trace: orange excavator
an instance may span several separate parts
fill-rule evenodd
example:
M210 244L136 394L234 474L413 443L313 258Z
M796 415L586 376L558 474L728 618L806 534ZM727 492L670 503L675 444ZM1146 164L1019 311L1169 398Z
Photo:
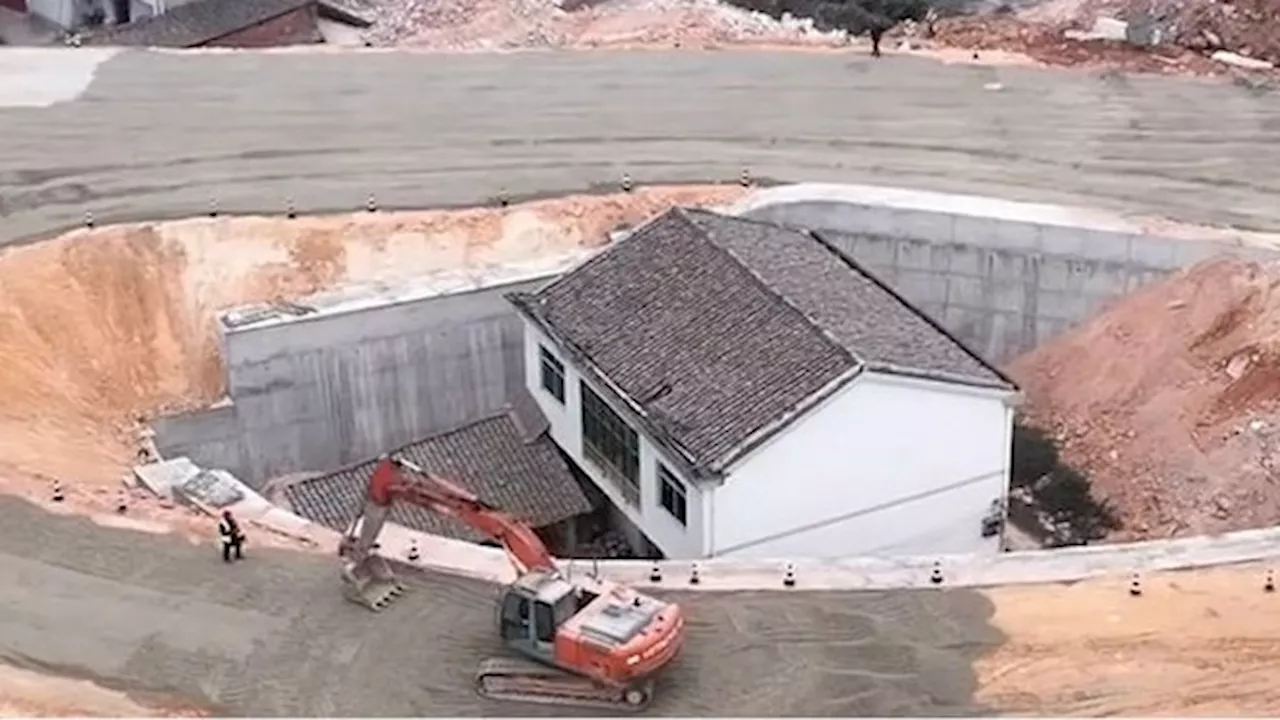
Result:
M481 501L476 495L403 459L392 457L381 459L369 482L364 508L345 533L339 547L345 598L380 612L405 591L386 560L373 552L393 504L402 502L454 517L502 545L517 571L517 579L501 591L496 621L503 644L520 657L491 658L482 662L475 679L478 694L492 699L640 710L652 701L654 676L675 657L683 642L685 630L681 608L612 582L589 578L576 582L564 577L546 546L528 524Z

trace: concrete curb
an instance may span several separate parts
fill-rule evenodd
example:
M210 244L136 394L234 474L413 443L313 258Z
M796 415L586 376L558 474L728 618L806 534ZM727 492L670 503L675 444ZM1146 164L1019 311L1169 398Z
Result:
M665 561L656 563L663 579L657 584L649 580L655 563L635 560L567 560L560 563L567 576L593 575L634 585L713 591L784 590L783 576L789 566L795 571L795 590L871 590L940 587L981 587L1077 581L1100 576L1209 567L1280 558L1280 527L1220 535L1124 544L1007 553L989 557L957 555L932 557L746 560L715 558L697 561L699 581L696 585L689 583L693 562ZM499 583L511 582L515 574L503 550L423 533L388 522L380 541L383 557L424 569ZM336 550L339 534L275 506L241 483L246 498L231 508L243 520L289 536L308 540L327 550ZM421 559L413 563L407 559L408 549L416 543ZM931 580L935 569L943 575L941 584Z

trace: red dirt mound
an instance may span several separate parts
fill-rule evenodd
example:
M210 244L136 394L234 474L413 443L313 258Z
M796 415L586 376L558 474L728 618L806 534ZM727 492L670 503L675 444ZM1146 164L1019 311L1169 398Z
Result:
M1009 370L1028 392L1030 421L1051 431L1063 444L1064 458L1091 474L1098 494L1115 502L1127 526L1114 539L1138 539L1221 532L1280 523L1280 456L1280 266L1219 258L1149 286L1118 302L1109 311L1014 361Z

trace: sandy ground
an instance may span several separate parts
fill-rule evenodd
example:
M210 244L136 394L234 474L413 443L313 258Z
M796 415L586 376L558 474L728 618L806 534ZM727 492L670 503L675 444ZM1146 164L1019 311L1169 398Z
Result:
M1142 597L1129 596L1129 578L997 589L855 593L667 593L684 605L691 619L689 649L662 679L654 715L966 715L990 712L1031 715L1274 715L1280 711L1280 691L1273 681L1280 662L1280 595L1263 593L1263 565L1142 576ZM331 557L254 547L246 563L223 566L212 543L180 543L156 534L101 527L82 518L52 516L24 502L0 498L0 571L23 580L0 588L0 661L129 690L127 699L89 685L22 673L0 672L0 703L22 710L101 715L169 712L276 715L402 715L555 714L549 707L493 704L473 696L469 674L482 658L499 650L492 632L492 586L427 573L411 577L412 592L389 611L376 615L341 601Z
M198 708L154 702L145 704L135 701L123 692L108 690L87 680L77 680L49 675L0 664L0 717L194 717L206 714Z
M628 194L568 197L491 209L397 213L359 213L333 217L279 218L208 218L74 231L59 239L0 252L0 392L6 399L0 407L0 475L9 486L27 481L29 491L45 496L54 477L74 486L112 487L113 494L138 449L136 419L167 410L208 405L224 392L215 312L245 303L296 297L350 283L403 280L437 271L525 261L601 244L618 225L634 225L672 205L722 204L745 192L735 184L716 187L650 187Z
M102 528L83 519L50 516L24 502L0 498L0 572L23 581L0 585L0 662L40 668L185 702L186 706L239 715L561 715L552 707L496 704L476 698L470 677L481 658L499 650L492 626L493 587L433 574L415 578L411 592L388 611L377 615L341 600L333 559L315 554L251 549L248 561L225 567L211 544L190 545L152 534ZM689 647L661 682L655 715L947 715L973 712L973 656L1000 639L986 622L991 606L974 592L677 594L691 618Z
M1280 713L1280 686L1275 680L1280 669L1280 594L1264 593L1266 566L1248 565L1234 568L1168 573L1141 578L1142 597L1130 597L1128 578L1084 582L1068 586L1005 588L984 593L995 606L993 622L1007 639L977 663L978 701L1014 715L1126 716L1274 716Z

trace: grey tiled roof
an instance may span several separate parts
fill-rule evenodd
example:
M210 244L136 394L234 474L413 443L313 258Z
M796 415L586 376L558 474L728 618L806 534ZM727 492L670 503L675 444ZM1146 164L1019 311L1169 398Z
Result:
M88 45L133 46L187 48L198 46L237 31L254 26L310 4L318 5L322 13L353 24L368 25L366 21L333 2L313 0L198 0L173 8L162 14L123 25L104 28L89 35L82 41Z
M592 510L591 505L551 440L540 430L535 437L526 436L511 412L504 412L406 446L395 453L468 489L488 503L530 521L532 527L543 527ZM339 531L344 531L363 505L365 490L378 460L372 460L291 485L283 492L294 513ZM406 527L458 539L481 541L488 539L457 520L420 508L399 504L391 511L390 520Z
M785 425L807 399L834 387L861 367L943 378L957 382L1012 388L1012 383L890 289L816 235L772 224L688 209L672 209L532 295L512 295L515 305L545 327L571 353L585 359L645 411L652 435L681 451L695 470L715 470L758 437Z

